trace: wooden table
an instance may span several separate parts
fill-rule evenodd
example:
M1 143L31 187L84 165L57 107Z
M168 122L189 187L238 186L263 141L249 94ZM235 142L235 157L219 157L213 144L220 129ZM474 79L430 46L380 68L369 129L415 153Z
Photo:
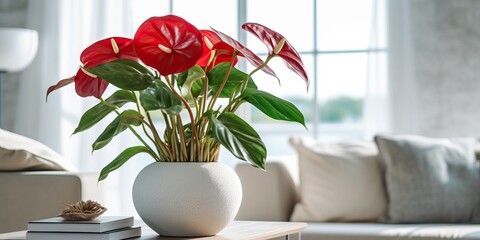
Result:
M271 239L279 237L285 237L285 239L301 239L301 232L307 225L306 223L290 222L277 222L255 221L235 221L228 226L216 236L194 238L190 237L184 238L160 236L142 222L139 222L142 228L142 236L137 238L131 238L134 239L148 239L155 240L153 239L166 240L192 240L194 239L201 240L260 240ZM10 233L0 234L0 239L26 239L26 231L19 231Z

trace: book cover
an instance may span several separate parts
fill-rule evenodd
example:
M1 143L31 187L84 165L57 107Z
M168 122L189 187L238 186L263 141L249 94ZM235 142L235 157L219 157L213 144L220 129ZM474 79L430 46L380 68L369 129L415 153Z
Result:
M26 236L26 240L53 240L57 239L80 240L116 240L132 238L141 236L141 227L137 226L135 227L131 227L119 229L114 230L105 232L98 233L78 232L43 232L27 231Z
M93 220L87 221L67 221L62 218L58 217L32 221L28 222L27 231L43 232L82 232L99 233L133 226L134 217L118 216L101 216Z

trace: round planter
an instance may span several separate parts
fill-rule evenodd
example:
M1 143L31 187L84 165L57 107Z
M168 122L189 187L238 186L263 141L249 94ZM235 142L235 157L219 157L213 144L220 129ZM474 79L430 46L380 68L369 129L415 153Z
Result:
M160 235L171 236L209 236L217 234L233 220L239 209L242 197L242 189L240 181L237 175L230 167L218 162L205 163L195 162L155 162L142 169L135 180L133 187L133 200L135 208L142 219L146 224Z

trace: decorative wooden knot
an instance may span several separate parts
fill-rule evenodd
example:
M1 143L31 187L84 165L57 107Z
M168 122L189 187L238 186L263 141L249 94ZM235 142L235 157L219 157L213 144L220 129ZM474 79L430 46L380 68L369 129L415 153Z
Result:
M56 215L70 221L83 221L92 220L104 213L107 209L99 204L98 202L90 200L85 201L80 201L72 205L66 204L68 206L62 210L62 212Z

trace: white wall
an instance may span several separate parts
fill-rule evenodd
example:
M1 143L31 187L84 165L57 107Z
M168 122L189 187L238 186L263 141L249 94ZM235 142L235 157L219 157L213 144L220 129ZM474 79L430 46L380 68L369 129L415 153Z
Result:
M480 136L480 0L464 0L460 1L446 0L412 0L408 1L398 0L393 0L395 6L390 6L391 18L390 28L392 32L390 36L392 80L391 91L394 97L392 110L393 128L394 132L415 133L433 136Z

